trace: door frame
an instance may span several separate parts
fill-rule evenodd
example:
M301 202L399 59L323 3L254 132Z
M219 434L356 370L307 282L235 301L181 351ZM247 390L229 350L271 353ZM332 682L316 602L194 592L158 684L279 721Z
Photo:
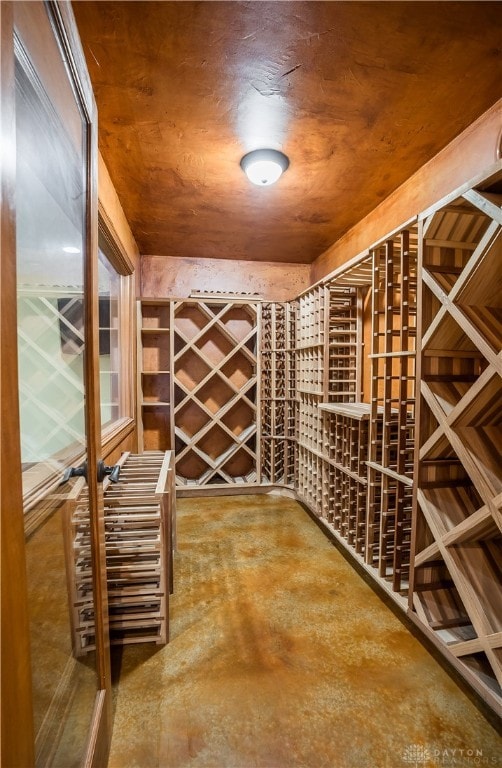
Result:
M0 2L1 35L0 42L0 184L1 221L0 234L0 352L2 437L0 451L2 618L1 626L2 690L1 763L12 768L28 768L34 764L34 741L24 522L22 488L18 391L15 208L15 91L14 68L14 2ZM95 469L89 473L89 500L91 524L93 583L95 605L97 690L86 751L81 764L87 768L106 765L111 736L112 716L110 659L102 486L97 483L97 465L101 455L99 368L98 263L97 112L89 77L70 3L47 0L46 5L57 38L62 46L68 67L87 125L87 160L86 177L87 201L84 291L86 344L84 361L85 415L88 467Z

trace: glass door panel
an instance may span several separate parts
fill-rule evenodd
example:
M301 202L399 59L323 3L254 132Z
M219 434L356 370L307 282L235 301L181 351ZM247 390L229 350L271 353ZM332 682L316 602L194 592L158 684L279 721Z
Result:
M55 31L56 25L49 6L39 3L15 3L16 104L16 211L19 389L28 583L37 766L80 766L85 751L97 690L93 629L94 614L89 531L76 544L75 514L79 506L88 510L84 477L75 477L62 484L65 470L72 465L83 465L86 457L85 382L85 274L88 224L87 153L89 128ZM74 576L77 568L86 574L86 587L76 585Z

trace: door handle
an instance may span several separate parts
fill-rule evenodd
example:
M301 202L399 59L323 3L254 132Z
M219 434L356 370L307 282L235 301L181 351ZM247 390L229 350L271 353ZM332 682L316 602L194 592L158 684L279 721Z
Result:
M97 481L102 483L106 476L110 476L110 481L114 483L118 483L121 466L118 464L111 466L105 465L104 460L99 460L97 467ZM71 477L83 477L87 480L87 462L85 462L81 465L76 467L68 467L64 472L60 485L67 483Z
M111 482L116 483L119 481L119 477L121 466L118 464L111 466L105 465L104 461L101 460L98 462L97 475L98 482L103 482L106 476L109 476Z
M70 478L75 477L84 477L87 481L87 462L85 462L81 465L76 467L69 467L65 469L60 485L61 485L69 481Z

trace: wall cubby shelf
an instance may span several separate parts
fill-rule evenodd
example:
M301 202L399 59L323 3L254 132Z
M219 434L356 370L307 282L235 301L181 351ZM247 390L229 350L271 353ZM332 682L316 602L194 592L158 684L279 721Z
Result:
M138 301L138 348L137 352L138 364L138 450L170 450L173 445L172 409L173 393L171 366L171 337L170 302L167 300L145 299Z

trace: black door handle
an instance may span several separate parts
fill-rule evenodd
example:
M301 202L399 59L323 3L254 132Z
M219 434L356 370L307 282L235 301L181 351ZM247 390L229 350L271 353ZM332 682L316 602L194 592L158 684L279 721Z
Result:
M108 474L111 482L116 483L119 481L119 477L121 466L118 464L111 466L105 465L104 461L100 460L98 463L98 469L97 476L98 482L102 482Z
M77 467L68 467L64 472L60 485L66 483L72 477L84 477L87 481L87 462L84 462L83 464Z

